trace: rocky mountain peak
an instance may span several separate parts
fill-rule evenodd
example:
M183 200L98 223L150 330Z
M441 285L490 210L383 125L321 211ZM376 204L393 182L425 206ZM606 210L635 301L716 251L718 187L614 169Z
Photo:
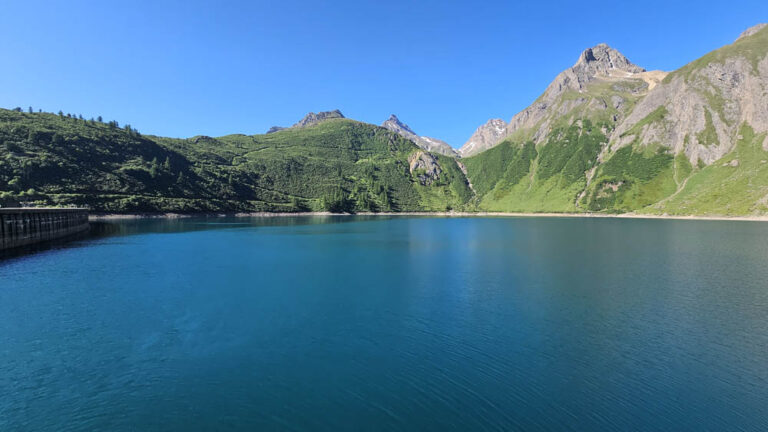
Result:
M588 86L595 81L625 79L631 78L636 74L642 73L646 70L634 64L618 51L602 43L583 51L574 65L558 74L538 100L532 105L515 115L502 131L503 120L492 120L478 129L459 151L462 157L471 156L494 146L506 137L522 130L531 130L530 138L537 143L546 137L553 119L563 115L581 105L590 103ZM566 92L576 92L585 96L577 98L560 99ZM602 102L598 100L595 105L599 107ZM653 77L637 78L651 80Z
M277 126L273 126L265 133L269 134L281 131L287 129L284 127Z
M456 156L456 151L448 144L441 140L425 136L420 136L413 131L408 125L404 123L393 113L388 119L381 124L382 127L391 131L411 141L419 147L425 150L451 156Z
M625 56L618 51L603 43L583 51L573 69L582 72L588 73L594 76L601 75L609 75L611 70L620 70L625 72L634 73L644 72L645 69L638 66L629 61Z
M768 26L768 23L762 23L751 27L741 33L741 35L736 39L737 41L742 39L753 35L757 33L767 26Z
M311 112L304 116L301 120L290 127L273 126L265 133L269 134L288 129L308 127L315 125L326 120L340 118L342 119L346 117L337 109L332 111L327 111L315 113Z
M312 112L308 113L304 118L292 126L296 128L311 126L317 124L321 122L329 119L340 118L345 118L339 109L335 109L337 110L320 112L316 113Z
M410 139L417 135L408 125L403 123L395 114L391 114L389 118L384 122L383 122L381 126L392 131L400 134L405 136Z
M465 144L459 149L459 153L462 157L471 155L489 148L495 145L505 136L507 124L504 120L496 118L497 119L491 119L477 129Z

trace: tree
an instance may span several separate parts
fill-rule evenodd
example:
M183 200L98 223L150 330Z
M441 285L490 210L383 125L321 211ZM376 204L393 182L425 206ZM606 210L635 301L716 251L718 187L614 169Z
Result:
M38 130L30 129L28 135L28 141L35 144L38 144L41 136L41 134Z
M103 120L102 116L98 116L97 119L98 122L101 123L103 122Z
M59 110L58 113L59 117L62 118L64 117L63 111Z
M291 196L291 205L294 212L304 212L308 210L308 208L306 204L301 198L295 196Z
M22 112L22 108L20 107L15 107L13 110L13 111L21 113Z
M28 113L32 114L33 113L33 109L32 106L29 106L28 111Z
M157 159L156 157L152 159L150 170L150 174L152 178L156 178L158 174L159 164Z
M165 171L170 172L172 171L171 163L169 157L167 156L163 164L163 167Z
M340 189L335 189L335 190L323 196L321 200L321 205L323 209L329 212L334 213L351 212L353 209L350 201L344 191Z
M380 192L379 194L379 198L381 202L381 209L385 211L390 211L391 209L390 198L386 188L382 187Z
M357 195L356 206L358 210L372 210L372 206L367 191L363 191Z

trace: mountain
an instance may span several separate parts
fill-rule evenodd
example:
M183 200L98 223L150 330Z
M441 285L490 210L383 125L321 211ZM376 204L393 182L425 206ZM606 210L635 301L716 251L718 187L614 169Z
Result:
M768 128L768 27L761 25L748 30L732 44L715 51L673 72L647 71L632 63L620 53L604 44L585 50L574 66L561 72L532 105L513 117L498 140L460 149L470 179L477 194L479 209L495 211L589 211L735 215L740 214L762 214L768 211L768 181L766 132Z
M309 115L294 127L264 135L199 136L187 139L170 138L142 135L131 128L46 113L0 110L0 205L11 205L25 202L40 205L87 205L98 212L158 212L335 211L430 211L465 208L472 196L465 177L453 158L426 153L408 140L383 128L342 118L339 113Z
M610 144L610 152L619 152L626 148L648 151L655 150L676 157L666 177L668 196L648 206L647 211L680 214L759 214L768 211L768 142L766 136L768 132L768 26L761 24L747 30L733 43L710 53L670 74L643 99L617 127ZM621 204L629 194L626 187L607 198ZM605 205L597 201L591 208L600 209ZM666 176L662 173L654 180L660 182ZM605 182L604 178L596 177L597 182Z
M605 44L601 44L583 51L575 64L558 75L539 98L529 107L513 117L502 132L487 135L483 140L470 139L458 152L463 156L471 156L494 146L509 136L530 138L538 143L545 139L553 124L562 117L586 111L605 111L608 105L612 105L611 111L623 112L627 97L634 99L663 77L663 73L657 72L648 73L642 68L631 63L624 55ZM499 120L489 120L496 126L500 125ZM489 123L477 129L482 133Z
M506 122L500 119L491 119L483 125L477 128L473 134L468 140L457 152L463 157L474 154L492 147L500 141L506 134Z
M450 145L443 141L434 138L418 135L407 125L401 122L396 115L392 114L381 126L408 139L421 148L428 151L454 157L458 155L456 151Z
M768 215L768 25L758 25L743 32L735 41L671 72L647 71L604 43L582 51L574 65L562 71L536 100L507 123L496 118L479 127L458 153L441 141L418 135L393 114L381 127L347 119L338 111L311 113L289 128L274 127L266 134L180 139L141 135L133 129L70 116L0 110L0 205L28 202L44 205L77 204L106 212L168 211L433 211L451 209L472 211L585 212L691 215Z
M327 120L332 119L345 118L338 108L337 110L316 113L312 112L309 113L303 118L298 122L291 127L293 128L301 128L315 125Z
M341 118L345 118L339 109L335 110L315 113L311 112L306 115L300 120L289 128L278 126L271 127L266 133L269 134L292 128L302 128L315 125L327 120Z

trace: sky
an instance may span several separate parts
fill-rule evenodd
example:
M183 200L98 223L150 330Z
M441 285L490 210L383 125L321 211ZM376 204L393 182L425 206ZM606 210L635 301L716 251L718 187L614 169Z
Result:
M492 117L507 120L534 101L558 73L573 64L584 49L603 42L621 51L633 62L648 69L673 70L733 40L748 27L768 20L768 1L740 1L580 1L361 1L147 1L113 2L0 0L0 107L69 112L131 124L142 133L176 137L263 133L272 125L290 126L310 111L340 110L349 118L380 125L393 112L419 134L442 139L459 148L478 127Z

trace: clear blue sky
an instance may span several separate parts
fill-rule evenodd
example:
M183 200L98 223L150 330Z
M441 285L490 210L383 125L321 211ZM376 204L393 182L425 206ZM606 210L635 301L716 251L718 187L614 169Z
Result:
M645 68L672 70L722 45L732 42L744 28L768 20L768 1L740 1L562 1L327 1L237 1L219 2L173 1L4 1L0 12L0 105L77 113L130 123L144 133L183 137L201 134L216 136L232 133L261 133L273 125L291 125L309 111L340 109L348 117L378 125L394 112L418 133L443 139L459 147L478 126L494 116L507 120L534 100L558 72L574 63L582 49L605 41Z

